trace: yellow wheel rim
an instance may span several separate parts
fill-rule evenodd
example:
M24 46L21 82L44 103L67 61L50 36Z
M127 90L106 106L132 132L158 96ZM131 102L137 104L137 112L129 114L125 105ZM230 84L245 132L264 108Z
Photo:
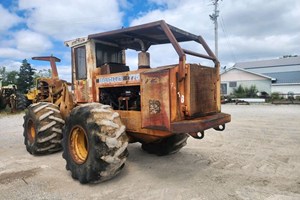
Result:
M30 118L30 120L28 120L27 125L27 135L30 142L31 143L33 143L35 139L36 135L35 127L33 122Z
M73 159L77 164L83 164L86 160L88 156L88 150L87 137L86 133L82 127L78 126L77 126L73 128L70 135L70 152Z

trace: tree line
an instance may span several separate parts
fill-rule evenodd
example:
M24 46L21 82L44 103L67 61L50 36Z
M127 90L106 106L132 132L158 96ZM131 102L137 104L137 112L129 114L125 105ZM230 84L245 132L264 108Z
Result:
M50 77L51 75L51 69L47 70L43 69L38 71L32 67L30 63L25 59L24 59L20 67L19 71L14 70L12 71L7 71L6 67L0 67L0 77L2 77L2 86L12 85L16 85L17 86L17 90L21 92L22 93L27 93L30 88L33 87L35 79L41 77Z

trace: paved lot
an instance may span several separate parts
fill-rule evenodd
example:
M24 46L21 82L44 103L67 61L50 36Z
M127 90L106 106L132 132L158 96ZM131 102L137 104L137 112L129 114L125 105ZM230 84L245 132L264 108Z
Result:
M123 171L115 178L104 183L83 185L71 178L70 173L65 170L65 163L60 152L49 156L35 157L28 154L23 143L22 130L23 114L9 115L0 113L0 199L148 199L168 199L172 200L187 199L290 199L300 199L300 105L223 105L223 111L232 114L232 121L222 133L211 130L207 131L204 140L188 139L188 144L177 154L164 157L159 157L147 154L142 151L139 144L130 144L129 149L130 155Z

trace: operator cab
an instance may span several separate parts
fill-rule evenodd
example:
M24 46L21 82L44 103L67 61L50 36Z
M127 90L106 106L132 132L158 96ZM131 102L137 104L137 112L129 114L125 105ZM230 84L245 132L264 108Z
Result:
M73 71L72 81L75 88L75 95L78 103L93 102L97 101L103 104L107 104L116 110L134 110L141 111L140 100L139 74L131 75L122 75L115 77L107 77L102 79L96 79L96 84L102 80L103 83L107 82L118 82L122 79L124 81L136 80L135 84L128 86L121 86L119 87L115 85L101 88L101 92L95 89L95 83L92 77L99 75L107 75L128 72L130 71L129 66L126 65L126 53L125 55L126 48L121 45L117 45L113 43L101 41L93 39L82 38L74 41L65 42L67 46L72 46L74 68ZM128 43L139 45L140 51L138 54L138 70L150 69L150 55L146 50L145 45L142 40L134 38ZM97 93L97 95L93 95L93 93Z

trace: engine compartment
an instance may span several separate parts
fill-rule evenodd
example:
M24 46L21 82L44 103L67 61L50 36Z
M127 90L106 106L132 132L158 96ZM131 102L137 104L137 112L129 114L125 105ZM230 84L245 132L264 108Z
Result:
M140 111L141 109L141 101L140 90L140 86L128 86L126 87L118 87L100 88L99 91L99 95L100 93L99 99L100 103L107 105L109 105L115 110L127 110Z

